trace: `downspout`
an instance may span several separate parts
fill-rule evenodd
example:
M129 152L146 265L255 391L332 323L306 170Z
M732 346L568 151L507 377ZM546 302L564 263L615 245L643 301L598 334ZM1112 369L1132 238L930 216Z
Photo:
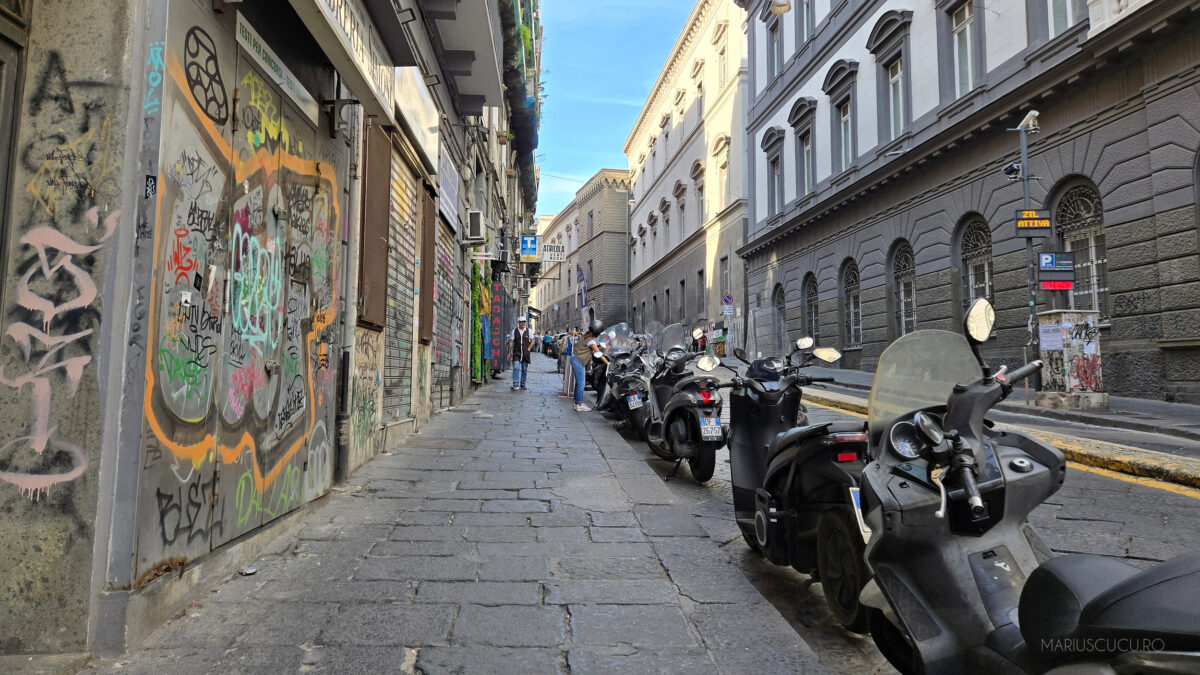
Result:
M351 355L355 347L355 332L358 304L358 281L360 262L360 230L362 195L361 169L363 165L363 121L361 117L361 107L354 106L350 115L349 127L351 135L350 143L349 190L347 217L349 234L346 271L342 279L342 348L339 366L336 456L334 482L342 482L348 478L350 447L350 411L349 388Z

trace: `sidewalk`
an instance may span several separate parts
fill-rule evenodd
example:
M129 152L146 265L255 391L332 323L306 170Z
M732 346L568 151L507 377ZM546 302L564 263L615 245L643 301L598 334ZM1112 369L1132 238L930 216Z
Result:
M373 460L305 515L297 534L282 536L254 564L257 574L233 577L150 638L127 658L94 663L87 672L160 673L227 672L618 673L828 673L790 625L719 549L721 544L660 479L641 452L622 438L598 413L574 413L549 359L534 357L527 392L509 392L509 378L492 381L456 409L440 413L405 446Z
M1110 396L1110 410L1105 412L1058 410L1038 407L1021 399L1019 390L997 408L1003 411L1100 426L1152 433L1164 433L1200 441L1200 406L1136 398ZM834 376L838 384L850 389L863 390L862 397L866 396L872 385L874 374L862 371L812 366L808 370L812 375Z

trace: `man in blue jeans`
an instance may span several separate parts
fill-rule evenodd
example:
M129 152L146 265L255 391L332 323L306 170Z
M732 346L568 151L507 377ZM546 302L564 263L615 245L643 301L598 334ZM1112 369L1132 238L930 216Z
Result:
M513 374L512 391L519 389L526 390L526 383L531 350L534 340L532 332L527 327L525 316L519 316L518 321L518 327L509 338L510 353L512 358Z

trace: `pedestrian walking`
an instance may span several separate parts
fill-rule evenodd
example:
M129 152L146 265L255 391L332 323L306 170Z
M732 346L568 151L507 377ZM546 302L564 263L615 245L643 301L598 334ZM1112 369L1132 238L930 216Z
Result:
M526 390L526 385L531 349L534 341L532 331L528 329L525 316L519 316L518 325L509 339L509 348L513 363L513 376L512 391L519 389Z
M564 335L561 341L561 348L560 363L564 366L560 369L563 374L563 390L560 396L569 398L573 397L574 389L574 370L570 362L572 350L578 337L578 333L576 329L572 328L569 332Z
M607 358L601 353L596 339L602 331L602 323L598 320L593 320L589 325L587 331L577 342L571 353L571 362L575 380L574 391L575 410L583 412L592 410L583 403L583 397L585 381L585 370L594 358L603 359L607 364Z

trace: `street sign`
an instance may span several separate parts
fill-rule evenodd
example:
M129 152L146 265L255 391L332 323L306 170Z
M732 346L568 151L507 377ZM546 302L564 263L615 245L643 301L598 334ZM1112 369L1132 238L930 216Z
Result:
M1041 284L1042 290L1072 290L1075 276L1074 267L1074 252L1045 252L1038 254L1038 280Z
M734 296L729 293L725 293L722 298L722 304L726 306L732 305L734 301Z
M727 304L723 306L722 313L725 315L730 316L734 314L734 307Z
M543 262L565 262L566 256L566 246L562 244L543 243L541 246L541 258Z
M538 235L521 235L521 258L520 262L525 263L533 263L538 261L537 251Z
M1049 210L1016 210L1016 237L1035 238L1052 236L1052 224Z

